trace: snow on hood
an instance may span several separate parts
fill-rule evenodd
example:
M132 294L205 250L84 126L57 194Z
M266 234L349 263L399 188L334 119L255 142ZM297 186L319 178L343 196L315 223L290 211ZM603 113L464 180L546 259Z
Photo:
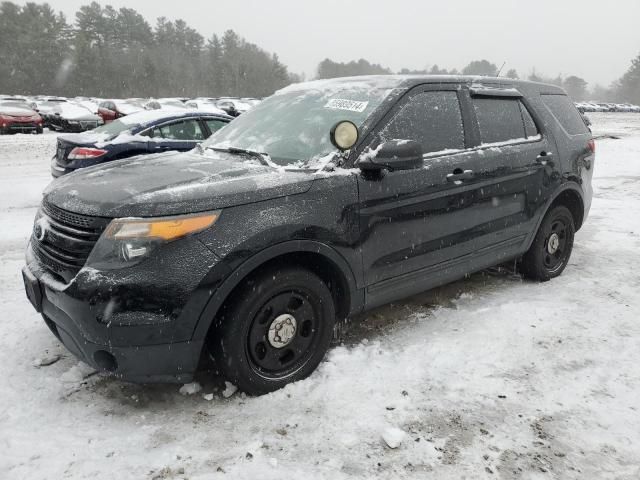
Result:
M126 115L129 115L144 110L144 107L140 105L121 102L116 102L117 107L119 111L120 111Z
M218 209L302 193L308 190L315 177L307 172L292 172L265 166L250 160L243 161L236 156L220 152L204 155L193 152L185 153L171 152L154 155L147 155L111 162L94 167L82 169L53 181L44 192L46 200L63 209L83 214L107 217L140 217L172 215Z
M25 109L16 107L0 106L0 114L11 116L30 116L37 115L35 111L29 109Z
M68 102L66 103L62 103L57 106L53 109L54 113L59 113L61 117L70 120L98 120L98 116L90 112L89 110L82 106Z

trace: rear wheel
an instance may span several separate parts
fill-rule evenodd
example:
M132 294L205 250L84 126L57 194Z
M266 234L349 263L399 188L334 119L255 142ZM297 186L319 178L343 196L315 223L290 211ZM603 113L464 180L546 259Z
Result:
M243 391L250 394L263 394L279 389L287 384L304 378L313 372L324 356L332 340L335 310L331 294L325 283L313 273L304 269L288 267L265 270L242 283L216 320L207 342L210 353L223 376Z
M541 281L547 281L560 275L568 263L572 250L575 232L575 224L571 213L565 206L555 206L546 215L529 250L523 257L520 267L525 277Z

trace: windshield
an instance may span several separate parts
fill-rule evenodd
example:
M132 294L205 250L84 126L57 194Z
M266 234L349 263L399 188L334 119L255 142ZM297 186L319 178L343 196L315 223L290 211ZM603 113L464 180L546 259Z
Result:
M304 166L337 150L330 142L330 129L340 120L350 120L360 128L365 120L380 104L391 90L387 88L377 88L360 82L353 85L332 85L321 88L313 88L286 90L263 101L214 134L203 146L207 148L225 148L232 147L246 149L269 154L273 162L283 166Z

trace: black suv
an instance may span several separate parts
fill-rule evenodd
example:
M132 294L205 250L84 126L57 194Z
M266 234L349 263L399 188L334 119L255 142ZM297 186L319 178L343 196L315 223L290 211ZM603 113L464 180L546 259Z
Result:
M23 276L28 297L52 331L71 352L93 366L132 381L190 381L204 354L211 357L224 377L248 393L262 394L309 375L321 361L332 338L335 320L420 292L508 260L517 259L525 277L545 281L559 275L568 263L576 230L583 224L591 203L594 142L578 111L562 89L548 85L497 78L424 76L416 77L376 76L311 82L287 87L253 108L191 152L163 154L88 168L54 181L45 192L28 248Z

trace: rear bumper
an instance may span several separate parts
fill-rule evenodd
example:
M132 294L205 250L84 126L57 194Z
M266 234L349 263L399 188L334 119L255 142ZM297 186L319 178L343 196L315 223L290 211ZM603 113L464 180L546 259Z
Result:
M51 171L51 175L55 178L57 178L61 176L72 172L74 170L72 169L65 169L65 168L58 165L56 156L54 156L51 161L51 166L50 164Z

